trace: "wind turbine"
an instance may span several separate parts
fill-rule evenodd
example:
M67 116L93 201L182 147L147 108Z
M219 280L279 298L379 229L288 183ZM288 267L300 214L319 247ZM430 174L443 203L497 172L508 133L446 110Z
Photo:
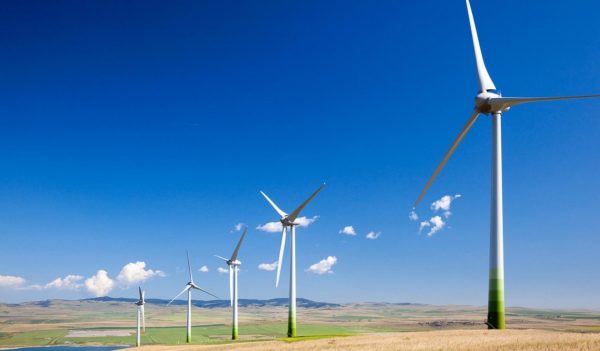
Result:
M280 217L280 221L282 225L282 237L277 268L276 287L278 287L284 249L285 245L287 228L290 227L291 235L290 278L289 302L288 325L288 337L296 337L296 268L295 245L295 226L298 225L295 221L305 206L321 191L325 184L322 184L316 191L290 214L289 215L280 209L264 192L260 191L260 192L275 210Z
M232 254L230 259L215 255L217 257L225 261L229 267L229 282L230 300L230 304L233 309L233 313L232 317L233 321L232 332L232 340L238 340L238 294L237 296L238 288L238 275L239 267L241 263L237 258L240 247L242 243L247 232L247 228L245 228L243 233L240 238Z
M188 268L190 280L186 285L185 288L170 301L167 305L169 305L178 297L187 291L188 298L187 303L188 301L187 318L187 325L186 342L189 343L191 342L191 309L192 303L191 305L192 300L191 296L192 289L195 289L201 291L218 299L218 297L196 285L193 280L192 272L189 257L189 255L186 251L187 257Z
M591 98L600 97L600 94L576 96L540 97L502 97L500 93L496 88L485 66L481 50L474 20L469 0L466 0L466 4L470 25L476 65L476 69L479 86L479 91L475 99L475 107L469 119L444 156L412 207L416 207L440 172L446 164L460 143L472 127L480 114L492 115L492 166L491 201L490 252L489 289L488 315L487 320L489 329L505 329L504 280L503 235L502 163L501 138L501 115L513 106L528 103L546 101Z
M145 332L145 317L144 308L145 302L144 295L145 297L145 293L139 286L139 300L135 303L137 306L137 330L136 345L137 347L141 346L141 345L140 321L144 332Z

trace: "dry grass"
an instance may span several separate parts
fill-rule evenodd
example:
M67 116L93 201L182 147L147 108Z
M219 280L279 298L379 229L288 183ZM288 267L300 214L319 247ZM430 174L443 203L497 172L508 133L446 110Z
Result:
M600 334L592 333L574 333L538 330L507 330L503 331L459 330L436 331L375 334L287 343L280 341L260 342L205 346L149 346L129 350L150 351L179 351L222 350L259 351L292 350L296 351L313 350L361 350L384 351L400 350L405 351L429 351L433 350L456 351L554 351L562 350L577 351L591 351L600 350Z

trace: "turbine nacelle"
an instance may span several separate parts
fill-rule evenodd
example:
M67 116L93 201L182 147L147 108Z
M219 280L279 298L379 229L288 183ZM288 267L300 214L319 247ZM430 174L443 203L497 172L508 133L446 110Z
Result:
M497 103L495 99L498 99L502 97L501 92L494 90L490 90L479 93L476 97L475 102L475 109L483 114L487 114L499 112L505 112L509 110L511 106L506 106L502 104Z

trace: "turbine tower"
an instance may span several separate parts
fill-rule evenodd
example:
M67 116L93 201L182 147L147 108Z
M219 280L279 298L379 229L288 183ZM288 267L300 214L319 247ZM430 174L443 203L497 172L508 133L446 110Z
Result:
M241 262L237 259L238 253L245 236L247 232L247 228L245 228L232 254L230 259L223 258L223 257L215 255L217 257L225 261L229 268L229 282L230 300L230 304L232 307L233 313L232 317L233 321L232 326L232 340L237 340L238 338L238 273Z
M191 318L192 296L192 290L195 289L201 291L218 299L218 297L196 285L193 280L192 272L189 257L189 255L186 251L187 257L188 269L190 280L186 285L184 289L171 300L167 305L169 305L178 297L184 293L187 292L188 297L187 302L188 309L187 310L187 325L186 342L189 343L191 342Z
M280 209L264 192L260 192L275 210L280 217L280 221L282 225L282 237L277 268L276 287L278 287L286 238L286 231L289 226L291 233L291 241L290 248L291 252L290 261L290 279L289 302L288 325L288 337L296 337L296 268L295 245L295 226L299 224L295 222L300 213L307 204L321 191L325 184L322 184L316 191L289 215Z
M466 4L471 31L479 89L475 99L475 107L470 117L429 179L412 207L416 207L440 172L444 167L460 143L472 127L480 114L491 115L492 121L492 157L491 200L490 247L489 292L488 314L487 319L488 329L505 329L504 278L503 233L502 165L501 134L501 115L513 106L528 103L546 101L591 98L600 97L600 94L576 96L540 97L502 97L500 93L496 88L485 66L481 50L474 20L469 0L466 0Z
M139 300L135 303L137 306L137 328L136 345L137 347L141 346L141 345L140 321L143 330L145 333L145 317L144 308L145 302L144 295L145 297L145 293L139 286Z

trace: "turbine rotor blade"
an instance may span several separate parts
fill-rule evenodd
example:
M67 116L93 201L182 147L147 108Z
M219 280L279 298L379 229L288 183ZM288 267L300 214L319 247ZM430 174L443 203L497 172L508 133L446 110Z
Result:
M190 282L193 282L192 272L190 262L189 256L189 252L186 251L188 267L189 274L190 278Z
M247 232L247 228L245 228L243 233L239 240L237 245L232 255L230 260L233 261L237 260L238 253L241 245Z
M143 293L141 287L137 287L139 288L139 297L140 301L143 301Z
M209 292L208 291L201 288L194 284L194 285L191 286L192 288L203 292L218 299L219 299L219 297Z
M145 333L145 310L143 305L140 306L141 310L142 327L142 328Z
M551 101L564 100L579 99L594 98L599 98L600 94L594 94L592 95L568 96L544 97L505 97L493 98L489 99L489 102L492 107L492 111L502 111L510 107L521 104L535 102Z
M282 238L281 242L279 255L277 269L276 283L276 287L278 287L281 269L284 249L286 238L286 227L284 226L282 230Z
M263 196L270 204L274 209L280 216L282 218L286 217L287 215L287 213L286 213L279 208L264 192L260 191L260 192Z
M230 300L230 306L233 306L233 271L231 266L229 266L229 282Z
M186 285L186 287L170 301L167 305L169 305L178 297L184 293L191 288L191 285Z
M311 196L307 199L297 208L288 216L288 220L293 223L298 216L302 210L325 186L324 182L316 191L315 190Z
M223 260L223 261L228 262L228 259L227 259L223 257L218 255L213 255L216 257Z
M480 113L477 109L475 109L465 125L450 147L437 167L429 179L427 183L415 202L414 201L413 208L414 208L418 205L436 178L444 167L454 152L463 139L472 127L477 119Z
M469 0L466 0L466 4L468 12L470 26L472 37L476 66L477 73L480 92L484 92L488 90L495 90L496 88L485 66L479 42L479 40Z

